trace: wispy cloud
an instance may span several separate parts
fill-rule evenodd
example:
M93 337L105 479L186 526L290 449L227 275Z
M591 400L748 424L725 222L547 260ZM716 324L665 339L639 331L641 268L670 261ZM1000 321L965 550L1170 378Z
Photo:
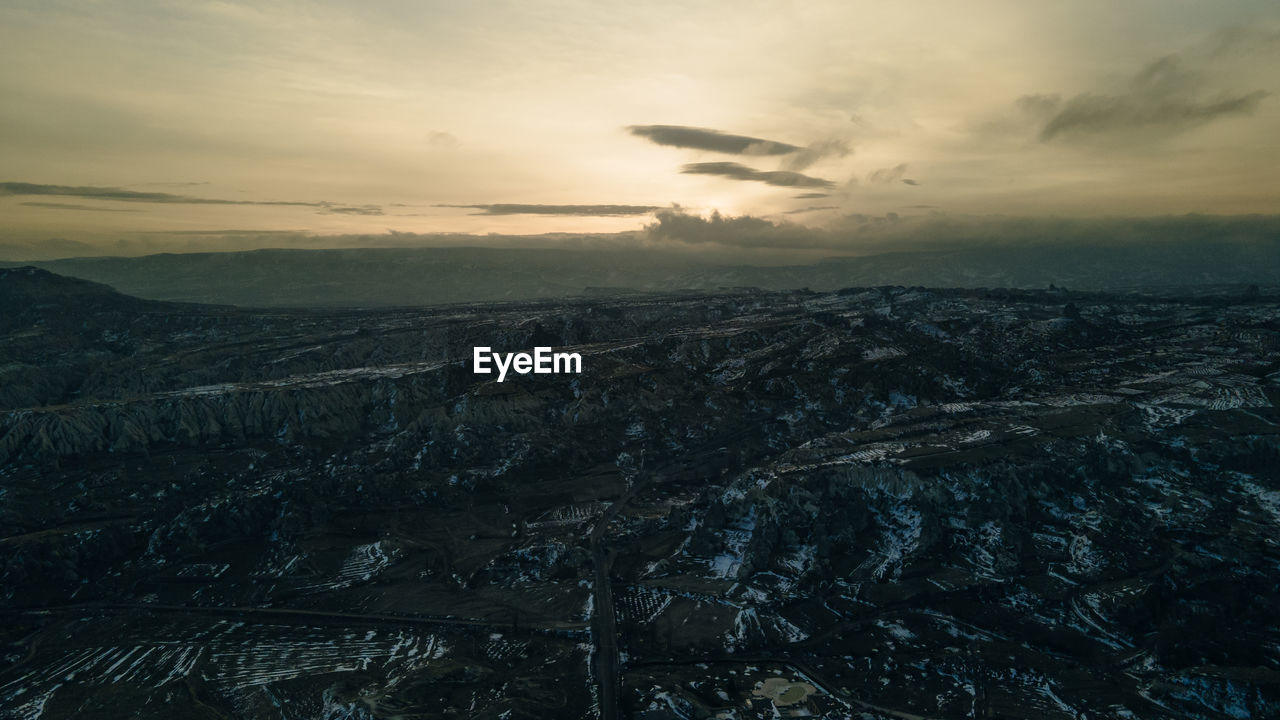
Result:
M1222 117L1253 114L1268 93L1260 90L1245 94L1207 101L1147 95L1129 96L1079 95L1060 103L1054 115L1044 126L1039 136L1042 141L1050 141L1063 136L1087 136L1150 127L1161 127L1172 130L1180 130L1203 124Z
M62 210L105 212L140 212L136 209L116 208L112 208L97 206L89 206L80 204L52 202L32 201L28 201L19 203L24 206Z
M1019 99L1017 105L1024 114L1041 122L1038 137L1044 142L1156 131L1177 133L1224 118L1254 114L1270 93L1263 89L1239 90L1230 88L1239 77L1216 66L1235 53L1248 53L1258 62L1274 61L1280 46L1280 34L1268 35L1235 29L1217 35L1206 45L1155 59L1110 92L1083 92L1065 99L1055 94L1028 95Z
M479 215L550 215L573 216L624 216L645 215L660 210L663 206L612 204L578 205L522 204L506 203L508 204L439 204L434 207L464 208L480 210Z
M804 170L819 161L827 157L846 157L853 152L852 147L847 142L840 140L826 140L813 143L795 153L784 161L783 168L787 170L797 171Z
M706 162L683 165L681 172L685 174L713 175L736 180L758 182L781 187L814 187L827 188L834 187L835 182L790 171L760 171L735 162Z
M433 146L445 148L452 148L457 147L461 144L458 138L451 133L443 131L432 131L428 133L427 140L428 144Z
M905 163L891 167L878 169L873 171L867 175L867 181L874 184L891 184L902 180L908 167ZM913 182L908 184L914 184L914 180Z

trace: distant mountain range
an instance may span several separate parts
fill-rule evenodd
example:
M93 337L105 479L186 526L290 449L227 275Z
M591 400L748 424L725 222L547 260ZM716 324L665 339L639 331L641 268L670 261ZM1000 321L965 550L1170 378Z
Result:
M710 261L693 253L679 251L458 248L370 248L340 250L280 250L74 258L28 263L50 271L110 285L124 293L148 299L258 306L402 306L532 299L605 294L754 287L770 290L809 288L820 292L846 287L887 285L982 288L1043 288L1052 284L1080 290L1280 286L1280 237L1245 241L1193 242L1174 239L1104 245L1041 241L1027 246L1008 243L827 259L807 264L763 266Z

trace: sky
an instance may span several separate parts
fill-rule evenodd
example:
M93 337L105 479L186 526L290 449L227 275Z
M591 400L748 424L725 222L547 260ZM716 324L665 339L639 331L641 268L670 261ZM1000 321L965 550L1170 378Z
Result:
M1273 1L1081 0L1070 2L651 2L558 1L457 3L417 0L212 2L5 0L0 15L0 240L121 233L299 232L317 235L363 233L600 233L640 230L662 214L743 216L836 230L853 217L969 216L1078 217L1277 213L1280 173L1280 4Z

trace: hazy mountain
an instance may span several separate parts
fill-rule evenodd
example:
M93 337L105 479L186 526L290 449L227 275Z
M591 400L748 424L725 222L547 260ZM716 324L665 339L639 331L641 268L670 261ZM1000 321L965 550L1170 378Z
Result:
M1107 290L1152 287L1194 287L1280 283L1280 238L1212 241L1171 239L1107 244L1045 241L1026 245L1004 242L830 259L803 264L777 265L732 264L680 250L602 250L463 248L384 248L337 250L276 250L65 259L32 263L38 267L111 285L123 292L151 299L283 307L413 305L563 297L627 289L643 291L706 290L745 286L776 290L807 288L826 291L851 286L1005 287L1034 288L1052 284L1077 289Z

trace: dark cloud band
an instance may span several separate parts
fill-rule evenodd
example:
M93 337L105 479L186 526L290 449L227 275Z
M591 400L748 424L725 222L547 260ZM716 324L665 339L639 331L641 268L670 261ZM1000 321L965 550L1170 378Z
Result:
M233 200L210 198L203 198L159 192L143 192L114 187L50 185L18 182L0 182L0 195L17 196L53 196L128 202L171 204L244 205L296 206L307 207L328 207L331 203L317 202L269 201Z
M379 216L384 214L382 208L376 205L366 205L358 206L328 202L236 200L198 197L160 192L144 192L115 187L51 185L19 182L2 182L0 186L0 196L30 196L65 197L114 202L164 204L235 206L277 206L313 208L323 214L335 214ZM133 210L102 208L66 203L31 201L21 204L30 206L69 210L91 210L125 212L137 212Z
M383 210L377 206L326 206L322 212L328 214L362 215L365 216L380 216L384 214Z
M827 188L834 187L835 182L790 171L761 171L733 162L708 162L683 165L681 172L685 174L712 175L743 181L753 181L781 187L804 187Z
M839 215L817 226L750 216L725 216L715 212L705 217L673 208L658 212L644 230L651 241L679 246L716 245L737 248L815 249L864 252L898 252L921 249L981 252L994 249L1056 246L1060 248L1118 248L1117 252L1137 262L1146 254L1165 248L1211 248L1232 245L1243 249L1261 265L1276 265L1274 260L1280 253L1280 215L1211 216L1207 215L1163 216L1139 218L1046 218L922 214L903 217L891 212L881 216L858 214ZM805 208L784 216L789 218L819 208Z
M831 205L823 205L821 206L814 206L791 210L785 212L786 215L795 215L821 211L836 210L840 209L839 206Z
M803 150L799 146L754 137L730 134L711 129L676 125L633 125L626 129L634 136L645 138L658 145L740 155L783 155Z
M435 207L443 207L473 209L481 211L473 214L486 215L548 215L571 216L632 216L649 214L660 210L662 206L612 204L586 205L511 204L440 204Z

